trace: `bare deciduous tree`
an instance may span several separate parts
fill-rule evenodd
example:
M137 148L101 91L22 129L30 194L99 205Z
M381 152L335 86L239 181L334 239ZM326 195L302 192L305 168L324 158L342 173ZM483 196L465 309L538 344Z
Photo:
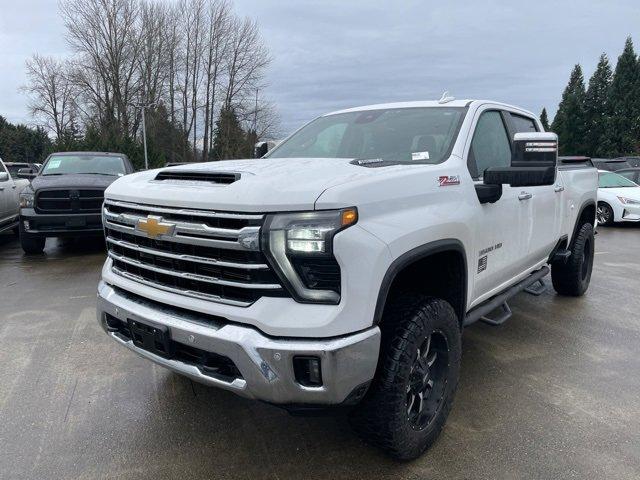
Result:
M24 87L24 91L30 96L29 108L32 115L41 119L46 127L53 132L57 139L61 139L74 125L76 114L76 100L77 90L68 75L68 70L66 64L52 58L35 55L26 62L27 75L29 82L28 86Z
M278 121L274 106L264 102L256 103L255 91L264 87L265 72L270 60L256 22L248 18L239 18L232 10L229 0L62 0L61 10L67 31L67 40L74 54L73 59L66 64L35 56L27 64L30 85L25 89L32 98L34 115L42 118L59 135L77 116L85 128L90 127L105 138L132 138L140 135L140 105L153 105L154 116L162 113L175 131L184 159L210 159L214 136L214 124L223 106L236 112L241 123L260 138L275 131ZM172 152L177 150L178 144L169 139Z

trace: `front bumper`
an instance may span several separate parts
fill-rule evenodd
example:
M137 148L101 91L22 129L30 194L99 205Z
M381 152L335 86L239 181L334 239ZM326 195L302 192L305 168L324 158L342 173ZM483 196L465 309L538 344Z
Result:
M97 318L102 328L117 342L147 359L199 382L231 391L245 397L282 405L329 405L354 403L362 397L376 370L380 344L380 331L378 327L343 337L311 340L267 337L254 328L212 320L195 312L187 312L132 296L101 281L98 288ZM171 340L176 343L226 357L234 363L240 373L236 378L223 377L212 374L192 363L172 358L166 358L134 345L133 341L109 328L107 322L108 317L125 323L129 320L140 321L168 328ZM321 360L322 386L314 387L302 386L296 379L292 362L295 356L317 357Z
M620 221L636 222L640 221L640 205L621 204L622 212Z
M102 218L100 213L86 213L74 214L70 213L58 214L42 214L38 213L32 208L22 208L20 211L20 219L27 233L49 236L84 235L103 235Z

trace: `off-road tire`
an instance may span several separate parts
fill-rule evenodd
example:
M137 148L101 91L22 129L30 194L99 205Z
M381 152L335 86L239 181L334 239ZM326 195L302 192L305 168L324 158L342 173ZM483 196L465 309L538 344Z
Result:
M608 226L612 225L614 222L614 212L611 206L605 202L599 202L597 206L597 216L599 225Z
M350 420L353 427L363 440L384 450L393 457L402 460L411 460L418 457L433 444L442 430L451 408L459 376L461 353L461 333L460 324L451 305L444 300L417 294L398 297L385 311L382 322L382 344L376 376L362 403L352 411ZM425 340L440 334L446 341L446 369L442 374L442 396L434 409L435 413L423 428L417 429L409 419L409 383L419 351Z
M46 241L46 237L41 236L32 234L25 232L21 222L19 228L19 237L22 249L27 254L40 254L43 252Z
M566 296L580 296L584 294L588 288L592 272L595 243L593 226L589 223L585 223L579 229L570 247L571 254L566 262L560 260L553 263L551 269L552 284L558 294Z

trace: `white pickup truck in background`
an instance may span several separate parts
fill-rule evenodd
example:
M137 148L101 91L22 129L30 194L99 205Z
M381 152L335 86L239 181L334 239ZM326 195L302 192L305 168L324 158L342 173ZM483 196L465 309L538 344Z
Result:
M22 190L29 185L29 180L23 179L13 178L1 158L0 161L0 233L12 229L17 236L18 232L19 202L19 195Z
M557 136L546 132L532 113L494 101L441 100L360 107L327 114L307 124L260 159L216 162L147 171L120 178L106 190L103 217L108 253L98 290L98 322L115 341L144 357L192 379L297 411L336 405L350 406L353 427L367 440L400 459L417 458L436 438L448 417L459 378L462 330L477 320L498 326L511 316L506 300L522 290L541 294L540 279L550 272L556 292L577 297L588 289L593 262L597 172L585 162L557 165Z

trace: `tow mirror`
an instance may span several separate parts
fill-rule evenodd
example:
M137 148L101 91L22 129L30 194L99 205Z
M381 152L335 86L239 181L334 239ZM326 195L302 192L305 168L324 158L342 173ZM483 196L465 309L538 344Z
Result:
M255 144L254 155L255 158L260 158L266 154L269 150L269 143L266 141L262 141Z
M516 133L514 137L514 150L512 155L510 167L490 167L485 170L483 177L484 185L497 185L508 184L514 187L553 185L555 181L558 153L557 142L557 135L549 132L528 132L524 133Z
M9 180L9 176L7 172L0 172L0 182L8 181Z
M28 179L32 179L36 177L36 172L35 174L32 168L22 168L20 169L19 169L17 174L18 178Z

